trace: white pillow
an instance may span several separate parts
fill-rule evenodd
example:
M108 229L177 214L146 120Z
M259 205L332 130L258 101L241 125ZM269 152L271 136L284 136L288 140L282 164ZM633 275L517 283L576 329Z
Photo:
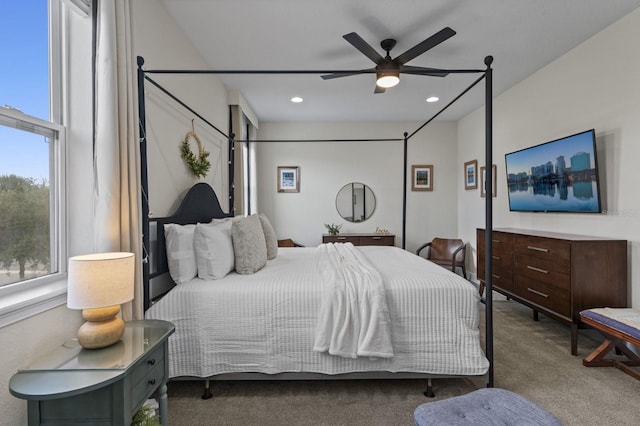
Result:
M277 237L275 231L267 217L267 216L261 213L259 216L265 237L267 253L267 259L271 260L277 257L278 249L278 242Z
M234 269L234 252L231 234L232 221L214 221L209 224L197 224L194 236L194 244L198 274L198 277L204 279L219 279L224 277Z
M197 276L197 271L196 260L193 242L194 238L195 225L164 224L164 227L168 265L170 275L176 284L181 284L189 281Z
M232 221L232 238L235 257L235 268L238 273L243 274L252 274L260 270L266 265L267 257L266 242L260 219L256 214Z

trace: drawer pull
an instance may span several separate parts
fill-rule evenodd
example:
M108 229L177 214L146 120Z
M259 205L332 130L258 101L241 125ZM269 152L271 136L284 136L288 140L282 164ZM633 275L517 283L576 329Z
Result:
M381 240L382 237L378 236L373 236L372 239L375 240Z
M152 386L156 384L156 380L154 377L152 380L151 378L148 382L148 384Z
M155 359L151 359L147 361L148 365L153 366L155 365L156 361Z
M501 240L493 239L492 238L492 243L497 243L497 244L501 243Z
M539 268L527 265L527 269L528 269L545 274L548 274L549 272L549 271Z
M543 248L532 246L527 246L528 249L543 252L549 252L549 249Z
M499 256L493 256L491 257L495 260L499 260L502 258Z
M545 297L543 298L547 298L550 296L546 294L530 288L527 288L528 291L540 296Z
M500 275L492 274L492 278L493 277L497 279L500 279L501 277Z
M346 240L346 237L342 236L341 238L340 236L336 238L339 240Z

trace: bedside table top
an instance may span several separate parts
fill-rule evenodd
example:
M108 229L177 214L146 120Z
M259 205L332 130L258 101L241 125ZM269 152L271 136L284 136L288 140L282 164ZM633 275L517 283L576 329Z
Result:
M157 320L126 321L124 335L120 341L108 347L99 349L83 349L76 340L69 340L54 350L34 360L21 369L11 378L9 386L12 395L25 399L41 399L45 396L52 397L76 391L105 385L117 379L148 352L165 341L174 331L174 326L170 322Z

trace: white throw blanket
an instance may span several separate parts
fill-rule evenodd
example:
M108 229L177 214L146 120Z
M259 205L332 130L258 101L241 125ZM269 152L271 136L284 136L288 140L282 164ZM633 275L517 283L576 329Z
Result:
M350 358L355 358L359 356L389 358L394 356L391 340L391 323L386 298L384 283L381 275L368 261L357 248L350 243L342 244L331 244L319 245L319 260L318 265L325 287L321 306L315 333L314 351Z

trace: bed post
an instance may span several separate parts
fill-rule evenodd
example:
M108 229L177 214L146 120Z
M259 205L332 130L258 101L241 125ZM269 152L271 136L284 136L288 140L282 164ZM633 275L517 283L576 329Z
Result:
M408 132L404 132L404 136L403 171L403 208L402 231L402 249L405 249L406 245L406 211L407 189L407 162L408 140Z
M235 202L234 195L234 163L235 157L234 153L233 130L233 108L230 104L228 107L228 135L227 139L228 143L228 201L228 212L235 216L235 211L234 206Z
M140 156L141 179L142 231L143 258L142 260L143 282L143 308L145 312L150 307L149 280L150 270L148 254L149 240L149 214L148 191L147 152L145 99L144 92L144 84L145 74L142 68L145 59L141 56L137 56L137 63L138 105Z
M492 157L492 68L493 56L487 56L484 61L487 67L485 73L485 168L486 172L485 189L485 228L485 280L486 286L485 323L486 355L489 362L489 366L487 387L493 388L494 380L493 345L492 276L492 214L493 188L491 182L493 182Z
M228 186L229 196L229 206L228 210L231 215L234 216L236 215L235 206L235 181L234 183L235 169L234 165L235 157L235 135L232 131L228 137L229 153L229 182Z

